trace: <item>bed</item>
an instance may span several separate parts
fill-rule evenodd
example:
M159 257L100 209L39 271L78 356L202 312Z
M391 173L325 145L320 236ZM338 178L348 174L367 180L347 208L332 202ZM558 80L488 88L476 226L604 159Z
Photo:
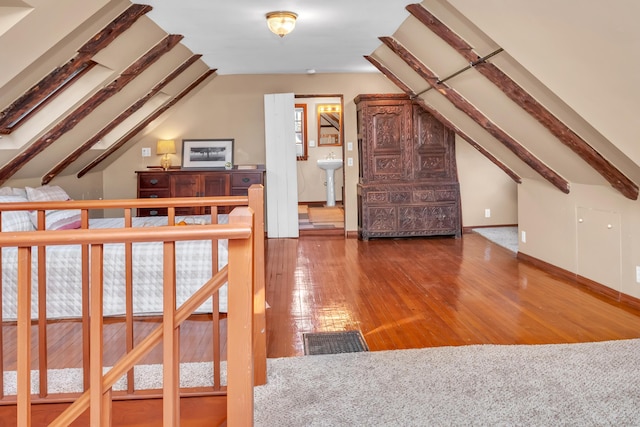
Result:
M82 314L81 296L82 282L81 245L49 246L46 253L47 319L79 318ZM151 315L162 312L162 288L157 285L162 283L163 251L162 243L133 243L133 312L137 315ZM176 296L178 304L183 304L211 275L211 241L186 241L177 243L176 263L177 273ZM119 316L125 314L125 244L107 244L104 250L104 301L103 312L105 316ZM17 248L2 248L2 319L9 320L16 319L17 295L15 284L17 280ZM123 228L124 218L98 218L89 220L89 229L110 228ZM132 218L132 227L147 227L167 225L167 217ZM210 224L210 216L178 216L175 220L178 224L182 221L188 224ZM38 318L38 301L37 294L38 278L35 274L32 278L32 318ZM227 264L227 240L220 240L218 244L218 269ZM226 285L220 291L219 311L223 313L227 312ZM213 310L209 300L198 309L198 313L209 313ZM37 272L38 260L37 251L33 249L32 270ZM218 224L227 223L228 215L218 215Z
M82 314L82 248L78 245L52 246L46 249L46 314L48 319L80 318ZM163 267L162 242L133 244L133 314L138 315L150 315L162 312L162 292L161 288ZM58 202L72 200L60 186L41 186L43 187L10 188L4 187L0 189L0 213L2 217L2 232L38 230L38 219L35 211L3 211L17 203ZM177 303L181 304L211 276L212 246L210 241L186 241L178 243L176 258ZM104 275L104 316L125 315L125 244L110 244L105 246ZM2 248L2 319L9 320L16 319L17 295L17 248ZM47 211L43 222L46 229L51 231L81 228L81 211L77 209L56 209ZM177 224L211 224L211 215L193 215L195 216L155 217L132 217L132 227L150 227ZM124 217L116 218L93 218L88 220L88 229L121 228L125 225ZM32 276L32 318L38 318L38 274ZM227 240L220 240L218 244L218 269L227 264ZM220 291L219 311L223 313L227 312L226 289L225 285ZM32 271L38 271L38 252L33 248ZM213 311L209 300L196 311L202 313ZM216 217L219 224L227 223L228 215L221 214Z

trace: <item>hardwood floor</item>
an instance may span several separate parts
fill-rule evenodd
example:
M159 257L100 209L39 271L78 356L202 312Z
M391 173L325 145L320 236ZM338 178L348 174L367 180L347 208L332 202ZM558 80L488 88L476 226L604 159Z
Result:
M372 239L366 242L338 237L302 237L298 239L267 239L267 328L268 358L303 355L302 333L360 329L371 351L439 346L477 344L538 344L598 341L640 337L640 311L611 300L518 260L514 253L494 244L477 234L466 234L461 238ZM74 367L79 365L79 354L69 350L69 344L80 339L73 322L55 322L48 327L50 349L58 349L49 358L56 367ZM182 361L207 360L211 346L209 323L200 319L192 319L181 331ZM161 412L156 403L139 403L117 404L122 410L115 425L153 425ZM219 401L208 401L204 398L190 398L182 402L191 406L183 414L191 418L184 425L216 425L212 417L220 415L212 405L222 405ZM112 360L123 351L120 322L110 322L105 328L105 361ZM15 359L10 344L4 343L4 369L12 369ZM53 404L33 411L50 418L55 412ZM144 335L154 321L139 322L137 334ZM11 420L11 408L0 407L0 420ZM144 363L159 363L161 357L157 352ZM14 325L4 325L5 338L13 333ZM129 412L137 416L130 418L122 415ZM33 425L39 425L35 414Z
M540 344L596 341L640 337L640 312L596 294L517 260L514 253L496 245L476 234L466 234L460 239L381 239L364 242L353 239L304 237L299 239L280 239L267 241L267 300L271 306L267 313L269 358L303 355L302 333L360 329L371 351L465 344Z

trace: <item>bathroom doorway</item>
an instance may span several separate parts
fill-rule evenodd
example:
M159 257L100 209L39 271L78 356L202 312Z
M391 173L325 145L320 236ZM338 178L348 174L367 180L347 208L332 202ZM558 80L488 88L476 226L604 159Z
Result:
M318 160L331 159L337 160L344 159L344 127L343 123L344 99L343 94L309 95L295 95L296 113L296 137L299 227L300 234L344 234L344 165L333 171L333 201L327 189L329 179L326 170L319 167Z

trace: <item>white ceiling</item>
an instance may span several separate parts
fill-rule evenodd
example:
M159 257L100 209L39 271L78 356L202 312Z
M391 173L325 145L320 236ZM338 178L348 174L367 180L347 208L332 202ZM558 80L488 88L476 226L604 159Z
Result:
M368 55L380 45L379 36L391 35L409 15L404 6L416 1L398 0L324 0L320 1L266 0L193 0L185 1L151 0L139 2L151 5L154 9L147 15L168 33L185 35L182 43L196 54L202 54L204 62L211 68L217 69L218 74L257 74L304 73L314 69L317 73L378 72L363 56ZM299 14L295 31L281 39L267 29L265 13L277 10L288 10Z

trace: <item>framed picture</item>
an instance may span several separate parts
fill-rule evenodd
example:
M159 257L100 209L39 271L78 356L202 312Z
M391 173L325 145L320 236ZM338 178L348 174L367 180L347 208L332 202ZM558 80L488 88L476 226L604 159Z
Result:
M233 149L234 139L183 139L182 154L182 169L189 169L222 168L233 164Z

